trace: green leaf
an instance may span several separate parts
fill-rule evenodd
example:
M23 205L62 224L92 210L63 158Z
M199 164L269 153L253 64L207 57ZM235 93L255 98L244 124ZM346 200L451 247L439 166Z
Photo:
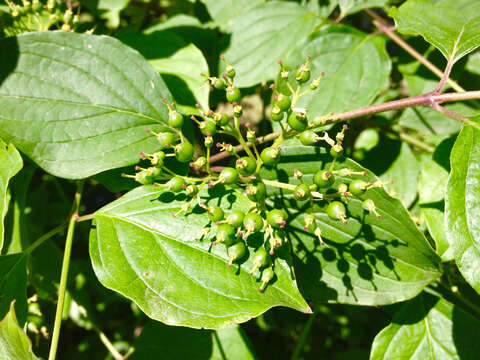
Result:
M208 65L200 50L193 44L188 44L180 37L168 31L157 31L146 35L144 34L132 32L123 34L118 36L121 41L137 50L145 57L155 70L160 73L172 94L180 111L195 115L199 111L194 107L197 102L205 109L209 109L209 87L204 78L199 74L203 73L208 76L209 72Z
M2 360L40 360L33 354L31 341L18 324L15 314L14 303L11 303L9 312L0 322L0 353Z
M287 261L277 257L275 270L277 281L268 286L264 293L258 292L259 280L248 275L253 263L251 255L239 266L227 267L228 257L223 245L212 246L210 239L195 241L209 221L204 210L198 206L186 215L173 216L185 202L185 195L177 195L149 185L136 189L98 211L95 217L95 227L90 233L90 254L95 272L103 285L118 292L131 299L150 317L168 324L208 328L221 328L233 323L243 322L264 312L274 306L287 306L305 312L311 311L298 291ZM245 196L233 191L216 191L204 199L209 205L221 203L223 208L248 211L250 202ZM250 254L259 243L258 237L256 241L249 240Z
M138 161L138 151L152 152L158 149L156 138L144 132L147 127L156 131L169 130L165 122L167 110L162 101L163 97L172 98L159 74L135 51L110 37L56 31L25 34L0 41L0 53L7 54L0 59L0 79L5 78L0 87L0 136L12 143L45 170L56 176L72 179L84 178L103 171L132 164ZM8 72L10 64L15 64L14 71Z
M12 144L7 146L0 138L0 254L3 247L4 237L4 219L8 210L7 192L9 181L23 166L23 162L19 153Z
M424 134L433 135L450 135L459 131L461 127L461 123L439 112L427 107L407 108L402 114L399 120L399 124L404 127L414 130ZM456 113L469 117L479 113L479 111L463 103L445 104L445 108Z
M0 318L3 318L9 311L11 302L15 300L16 302L17 315L19 319L20 324L23 325L26 319L27 311L27 260L28 256L24 253L0 256Z
M362 305L380 305L402 301L413 297L422 291L425 286L439 277L439 259L430 246L422 233L418 230L400 201L391 197L382 188L372 188L358 198L352 198L347 206L348 225L330 219L326 214L326 203L322 201L316 202L313 210L327 246L321 246L317 238L304 230L304 214L306 207L293 201L291 193L279 194L277 207L281 202L289 208L290 237L293 242L297 280L302 293L307 299ZM321 148L300 146L294 142L282 146L282 156L277 170L264 171L263 177L293 184L298 183L292 174L295 168L302 172L305 183L312 183L312 177L315 172L326 167L333 159ZM350 178L337 175L336 187L340 181L347 183L358 178L368 181L378 181L374 174L347 158L345 162L337 163L336 169L346 167L358 172L367 172L367 176L357 175ZM368 198L374 201L381 219L365 213L361 206L363 200Z
M469 284L478 292L480 292L480 273L477 268L480 260L480 169L478 165L480 161L480 131L470 126L464 126L456 141L451 154L451 170L448 180L445 202L447 238L453 249L455 259L460 271Z
M265 2L265 0L205 0L205 4L215 24L219 26L223 29L228 29L239 15L260 4Z
M466 69L475 74L480 75L480 52L478 51L473 54L471 54L468 58L467 64L466 65Z
M230 28L232 35L230 46L225 55L226 59L236 70L235 84L240 87L248 87L274 78L279 70L278 61L298 52L298 47L314 29L320 19L298 4L290 2L269 1L254 8L238 17Z
M367 8L382 7L388 3L388 0L339 0L339 4L342 15L344 16L348 14L352 14Z
M375 338L370 356L371 360L406 359L417 360L476 359L480 350L480 336L477 330L480 326L480 321L447 301L428 295L424 294L403 305L395 314L391 324L381 331Z
M107 26L111 28L118 28L120 21L120 13L128 4L130 0L99 0L98 3L97 8L101 10L107 10L101 14L102 18L107 20Z
M353 28L342 26L329 27L314 34L310 42L303 48L302 53L303 59L308 55L312 56L311 63L311 79L318 78L323 71L325 75L317 89L302 97L298 103L300 107L307 107L312 118L318 115L323 115L332 111L336 112L343 112L370 105L381 90L387 87L391 67L391 63L385 48L385 41L380 37L376 36L372 37ZM293 76L294 71L290 71Z
M448 261L453 260L453 251L448 242L446 234L444 208L445 204L444 200L449 172L449 168L444 167L444 159L449 159L451 148L450 143L454 144L448 139L441 143L437 148L431 160L426 163L421 171L418 184L420 209L425 218L428 230L435 242L437 254L442 257L442 261Z
M385 181L393 180L394 184L386 184L385 189L391 194L401 200L405 207L409 207L413 202L417 195L417 189L418 177L420 170L420 165L409 146L405 143L402 143L398 157L392 162L387 170L381 174L380 178Z
M252 360L256 358L248 343L246 342L246 338L240 326L234 325L215 331L194 329L183 327L178 327L168 326L158 322L148 321L142 332L133 345L135 349L135 358L139 360L146 360L156 356L172 360L195 359L213 360L238 359Z
M476 1L466 0L459 0L455 1L447 0L409 0L398 8L392 8L388 14L394 18L398 31L405 34L420 35L428 42L435 46L450 61L455 62L480 46L480 3Z

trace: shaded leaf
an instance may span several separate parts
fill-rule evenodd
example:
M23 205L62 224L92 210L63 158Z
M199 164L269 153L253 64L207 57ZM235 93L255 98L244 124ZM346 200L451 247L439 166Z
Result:
M6 78L0 86L0 136L13 143L41 167L56 176L73 179L87 177L105 170L124 166L137 162L139 150L152 152L159 148L156 139L143 131L148 127L156 131L169 130L165 122L167 111L161 99L165 97L170 98L168 90L160 77L138 53L113 38L57 31L24 34L0 41L0 52L7 55L0 58L0 78ZM7 72L7 63L16 64L13 72Z
M137 50L145 57L155 70L161 74L171 93L179 109L190 114L197 114L198 110L194 107L197 102L205 109L208 109L209 87L201 73L209 75L208 65L200 50L194 44L188 44L180 37L168 31L157 31L149 34L133 33L135 32L127 33L117 36L121 41Z
M227 267L228 258L223 245L212 246L210 239L195 241L209 221L205 211L197 205L189 214L172 217L184 203L186 195L178 195L150 186L144 186L136 189L98 211L95 218L96 227L90 233L90 254L95 272L103 285L118 292L135 301L148 316L168 324L210 328L221 328L233 323L243 322L264 312L273 306L282 305L306 312L310 311L298 290L286 260L278 257L275 263L276 280L262 293L258 292L259 280L248 275L253 263L250 255L240 266ZM205 199L209 205L221 203L224 209L236 208L247 212L250 203L245 196L232 191L216 191ZM249 239L250 252L260 244L258 240Z
M141 334L136 340L134 344L135 350L135 358L141 360L146 360L160 355L165 358L173 360L177 359L181 360L185 359L212 360L235 359L255 359L253 352L246 341L246 337L239 325L235 325L216 331L191 329L191 328L168 326L158 322L148 321Z
M336 112L342 112L370 105L381 90L387 87L391 66L390 60L385 48L385 41L377 36L372 37L353 28L340 26L329 27L312 35L311 40L302 50L302 56L312 55L310 65L312 79L319 77L323 71L326 75L320 82L319 87L299 100L299 106L307 108L312 117L326 114L332 111ZM292 77L295 71L290 71Z
M423 294L403 305L395 314L391 324L380 332L375 338L370 356L370 360L391 359L433 360L454 359L477 359L480 348L480 336L477 330L480 326L480 322L472 316L450 303L427 294Z
M475 74L480 75L480 52L478 51L469 56L466 66L466 69Z
M32 351L32 345L30 340L19 325L15 316L14 303L12 303L8 313L0 322L0 354L4 360L39 360Z
M339 0L339 4L341 12L344 16L348 14L352 14L367 8L382 7L388 3L388 0Z
M22 168L23 164L22 158L13 145L6 145L0 138L0 254L3 247L4 237L4 219L8 210L7 191L10 179Z
M453 249L455 259L460 271L469 284L478 292L480 292L480 273L477 268L480 259L480 169L478 165L480 161L480 131L470 126L464 126L456 141L451 154L451 171L448 180L445 202L447 238Z
M240 87L248 87L274 78L278 72L279 68L277 62L290 56L298 53L298 44L305 40L319 22L317 17L298 4L290 2L269 1L254 8L238 17L230 29L232 36L229 48L225 54L226 59L235 68L237 75L235 79L235 84Z
M422 233L418 230L400 201L389 196L382 188L372 188L359 198L352 198L347 206L348 225L343 225L340 221L332 220L326 215L326 201L316 201L313 210L327 246L322 246L316 237L303 230L305 223L303 218L307 205L303 206L292 199L291 193L278 194L278 203L282 203L289 208L290 237L293 242L295 257L295 268L300 290L307 299L354 304L371 305L389 304L411 298L419 293L423 288L440 275L438 267L439 260ZM314 172L326 167L333 159L320 147L307 147L290 143L282 147L282 157L277 170L264 171L263 177L293 184L298 183L292 174L295 168L304 174L304 182L311 183ZM361 172L366 171L368 176L356 175L350 178L337 176L335 187L341 182L348 183L353 179L362 179L366 181L377 181L377 177L350 159L336 164L337 169L345 167ZM367 213L361 207L362 201L368 198L374 201L381 219Z
M17 316L21 325L23 325L26 319L27 311L27 254L23 253L15 254L0 256L0 318L2 318L9 312L11 301L16 301Z
M475 1L467 0L459 0L455 1L447 0L409 0L398 8L392 8L389 13L395 20L398 31L405 34L420 35L442 52L444 56L454 62L480 46L480 3Z

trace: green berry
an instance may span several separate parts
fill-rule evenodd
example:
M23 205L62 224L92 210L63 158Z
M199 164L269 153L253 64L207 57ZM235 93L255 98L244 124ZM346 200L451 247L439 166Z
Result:
M248 198L252 201L257 202L262 202L265 200L266 196L266 187L264 183L262 182L258 182L253 184L249 184L246 189L246 193Z
M267 252L263 246L262 246L254 253L253 260L253 266L249 274L251 277L257 269L260 269L265 266L269 264L270 260L269 254Z
M179 176L174 176L173 178L169 180L168 185L167 185L169 190L176 193L182 191L185 185L185 182L183 178Z
M263 162L266 166L273 166L278 163L278 162L280 158L280 154L278 149L271 147L267 147L262 151L260 156Z
M135 175L135 180L141 184L144 185L153 183L153 179L150 174L145 170L143 170L136 174Z
M306 69L300 69L296 71L296 75L295 78L299 83L303 83L307 82L310 78L310 70Z
M342 155L343 151L343 149L339 151L337 151L336 152L335 147L331 147L330 150L330 154L332 157L336 157Z
M310 195L310 189L308 185L303 183L298 185L297 185L295 189L294 190L294 195L295 199L301 201L309 199Z
M218 78L213 81L213 85L216 89L221 90L225 89L226 87L226 83L224 79Z
M307 129L308 123L307 119L305 114L298 112L292 112L289 116L287 120L287 122L293 130L297 131L298 132L302 132Z
M279 94L275 102L275 105L280 109L283 111L285 111L289 109L291 105L291 100L289 96L285 96L284 94Z
M169 125L177 129L182 127L184 122L183 116L179 113L176 111L172 111L170 112L169 113Z
M242 240L232 245L227 248L227 253L230 260L228 266L229 267L231 266L234 261L238 261L242 259L246 254L247 253L247 249L245 244Z
M276 105L272 107L270 114L272 120L275 121L282 121L284 117L284 112Z
M176 140L176 136L172 133L168 132L163 132L165 133L160 133L157 135L157 139L160 144L160 148L163 149L170 147L175 141Z
M230 119L228 115L226 114L221 114L219 121L219 125L224 126L228 125L230 121Z
M263 227L263 220L261 216L257 213L249 213L245 215L243 222L244 227L250 232L255 232L260 231Z
M158 167L150 167L146 170L150 177L155 180L157 178L162 174L162 169Z
M368 183L362 180L353 180L349 185L349 192L353 194L354 195L359 196L363 194L366 190L368 185Z
M233 79L235 77L236 73L234 69L231 65L227 65L226 69L226 73L229 78Z
M197 194L199 190L197 186L194 184L190 185L188 185L185 190L186 190L187 195L192 196L192 197L196 195Z
M328 206L326 211L328 216L332 219L337 220L342 220L346 225L346 209L343 203L338 201L332 201Z
M303 145L308 146L314 145L318 140L318 136L319 137L315 132L310 130L306 130L301 133L300 132L299 139Z
M320 188L327 188L334 184L335 179L334 175L330 172L329 171L319 170L314 175L313 179L313 183L317 185Z
M194 149L192 145L188 142L184 142L179 144L175 147L175 155L178 161L185 163L191 161L193 157L194 153Z
M256 161L255 161L251 158L246 156L236 160L236 169L240 175L244 176L248 176L252 175L255 171L257 166Z
M362 205L363 209L364 209L368 211L372 214L374 214L379 220L381 217L381 215L377 212L375 204L373 200L371 199L367 199L363 201Z
M244 216L245 216L243 212L238 210L234 210L228 215L226 219L227 223L234 227L234 228L238 228L242 226L243 224Z
M228 246L235 244L236 240L236 231L231 225L227 224L222 224L217 227L216 236L216 242L221 242Z
M226 91L226 97L228 101L232 103L235 102L239 102L241 98L241 93L239 89L235 87L228 87Z
M287 215L284 210L278 209L274 209L270 211L269 211L266 218L269 225L275 228L281 228L285 226L286 224Z
M275 274L272 268L268 267L263 270L262 277L261 279L262 283L259 289L257 290L262 293L265 287L273 278Z
M238 179L238 173L234 168L226 167L221 172L219 176L219 179L221 179L221 182L227 184L231 184L235 183Z
M200 123L199 127L203 135L205 135L212 136L216 134L216 123L212 120L208 119Z
M224 217L224 211L219 206L215 206L215 207L208 208L208 210L209 216L211 221L215 223L218 221L221 221Z

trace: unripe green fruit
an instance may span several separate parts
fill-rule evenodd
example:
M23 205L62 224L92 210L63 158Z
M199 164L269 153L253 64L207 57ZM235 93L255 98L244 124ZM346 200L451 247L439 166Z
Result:
M227 184L231 184L235 183L238 179L238 173L234 168L226 167L221 172L219 176L219 179L221 179L221 182Z
M262 283L259 289L257 290L260 292L262 292L267 284L272 280L275 274L272 268L268 267L263 270L262 277L261 279Z
M270 116L273 121L282 121L284 117L284 113L279 107L275 106L273 106L271 110Z
M266 194L266 187L264 183L262 182L258 182L253 184L249 184L246 189L246 193L248 198L252 201L257 202L262 202L265 200Z
M227 114L221 114L221 119L220 117L219 123L221 126L225 126L229 124L230 120L230 119Z
M342 155L343 153L343 148L341 151L337 152L334 147L331 147L330 150L330 154L332 157L336 157Z
M209 212L209 216L212 222L216 223L217 221L221 221L224 217L224 211L218 206L214 206L216 207L209 208L208 211Z
M318 136L315 132L310 130L306 130L301 133L300 132L299 139L303 145L308 146L314 145L318 140Z
M160 148L163 149L170 147L175 141L176 140L176 136L173 133L169 132L162 132L164 133L160 133L157 135L157 139L160 145Z
M234 228L238 228L242 226L243 224L244 216L245 216L243 212L238 210L234 210L228 215L226 219L227 223L234 227Z
M190 185L188 185L185 190L188 195L193 197L194 196L199 192L198 187L194 184Z
M236 169L240 175L244 176L248 176L252 175L255 171L257 166L256 162L251 158L246 156L236 160Z
M255 232L260 231L263 227L263 220L261 216L257 213L249 213L245 215L243 222L244 227L248 230L246 231Z
M353 180L349 185L349 192L353 194L354 195L359 196L365 193L368 183L362 180Z
M280 151L272 147L267 147L262 151L260 156L263 162L266 166L273 166L279 162L280 158Z
M177 129L182 127L184 122L183 116L179 113L176 111L172 111L170 112L169 113L169 125Z
M281 228L285 226L286 224L287 215L284 210L278 209L274 209L270 211L267 214L266 218L269 225L275 228Z
M260 269L265 266L269 264L270 260L270 256L269 255L263 246L262 245L255 253L253 257L253 266L250 272L250 276L252 276L254 272L258 269Z
M154 180L159 177L162 173L162 169L158 167L150 167L146 170L150 177Z
M167 185L169 190L176 193L182 191L185 184L185 182L183 178L179 176L176 176L169 180L168 185Z
M303 201L309 199L310 195L310 189L308 185L303 183L298 185L297 185L295 189L294 190L294 196L296 200Z
M313 178L313 182L320 188L327 188L334 184L335 179L334 175L330 172L328 171L320 170L315 173L315 174Z
M229 65L226 68L226 73L229 78L233 79L235 77L236 73L233 67Z
M230 261L228 265L230 267L233 262L241 260L246 254L247 253L247 249L245 244L242 240L232 245L227 248L227 253L230 259Z
M222 224L217 227L216 236L216 242L221 242L228 246L235 244L236 240L236 231L231 225L227 224Z
M276 98L275 105L280 109L283 111L285 111L289 109L291 105L291 100L289 96L285 96L284 94L279 94L277 100Z
M226 83L224 79L218 78L213 82L213 85L216 89L221 90L225 89L226 87Z
M372 199L367 199L363 201L362 205L363 209L364 209L368 211L373 208L374 210L375 206L375 205Z
M326 211L328 216L332 219L337 220L342 219L345 217L346 211L344 204L338 201L332 201L328 206Z
M216 127L216 123L212 120L208 119L206 120L199 125L200 129L203 135L207 135L211 136L215 135L217 130Z
M194 153L194 149L192 145L188 142L185 142L181 143L175 147L175 153L177 160L184 163L189 162L192 160Z
M304 83L307 82L310 78L310 70L297 70L296 73L295 79L300 83Z
M307 119L305 115L305 114L297 112L292 112L289 116L287 120L287 122L293 130L297 131L298 132L302 132L307 129L308 123Z
M226 91L226 96L227 100L231 103L235 102L239 102L241 98L241 93L239 89L235 87L228 87Z
M136 174L135 175L135 180L141 184L144 185L148 184L152 184L154 180L147 170L143 170Z

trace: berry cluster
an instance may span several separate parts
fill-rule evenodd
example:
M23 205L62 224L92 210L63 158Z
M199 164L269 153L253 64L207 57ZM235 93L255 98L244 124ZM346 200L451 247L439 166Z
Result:
M241 127L242 108L240 104L241 93L234 83L235 71L222 55L221 60L225 63L225 71L220 78L202 75L212 87L225 91L226 100L231 103L233 110L233 120L226 114L198 107L201 116L191 116L190 120L196 123L204 137L205 153L194 160L194 148L181 131L188 119L175 110L175 104L164 100L169 112L168 123L172 131L158 133L148 130L159 142L160 151L153 154L141 153L141 159L150 161L150 166L146 168L137 167L138 172L134 175L122 175L133 178L140 183L163 187L175 193L184 192L188 199L174 216L187 212L194 206L198 205L205 209L211 221L209 226L204 229L197 241L205 239L212 232L212 245L224 244L229 259L228 266L241 262L247 257L248 249L246 241L253 233L263 233L264 243L253 253L253 266L250 270L250 276L261 272L261 285L258 291L262 291L274 277L276 249L283 246L288 239L285 229L288 223L288 215L283 209L267 206L267 186L275 186L292 191L294 198L299 202L323 201L328 203L326 212L331 219L348 224L346 205L350 197L363 195L369 188L383 186L383 182L367 182L361 179L367 174L347 168L336 169L335 165L343 152L342 144L347 128L345 124L333 139L327 132L318 135L318 128L325 124L331 115L318 116L310 123L307 114L308 110L295 107L299 99L310 91L317 89L324 74L313 80L302 93L302 89L310 79L309 57L295 72L296 89L291 85L287 68L280 62L280 84L270 86L273 92L270 118L280 124L282 132L272 145L259 149L256 136L248 123ZM272 168L281 160L282 141L297 137L304 146L313 146L321 143L328 147L332 160L328 169L318 170L314 175L312 184L304 183L302 172L295 170L294 175L300 184L294 185L263 179L260 175L262 167ZM227 213L219 206L208 206L199 195L205 187L212 188L220 184L229 187L235 191L244 193L252 204L248 212L234 210ZM237 147L230 143L216 143L218 149L229 153L235 159L231 167L222 167L219 172L213 172L210 166L212 148L215 142L213 138L217 133L235 138L246 154L241 157L237 152ZM183 176L176 174L165 166L164 159L168 156L173 156L180 162L189 164L198 177ZM308 211L305 217L305 230L310 232L324 244L316 215ZM369 198L363 202L364 209L380 218L373 201ZM360 177L349 182L337 184L336 175L343 177ZM282 87L282 92L276 89Z

